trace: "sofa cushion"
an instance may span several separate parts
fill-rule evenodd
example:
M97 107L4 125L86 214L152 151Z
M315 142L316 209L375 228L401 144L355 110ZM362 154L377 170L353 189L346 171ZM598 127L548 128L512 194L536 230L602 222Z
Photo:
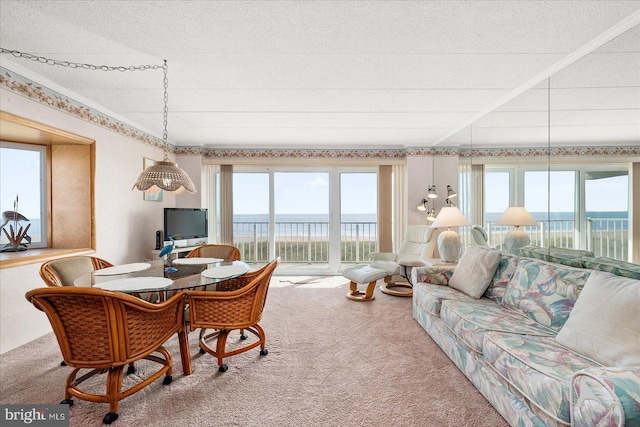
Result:
M636 264L610 258L606 257L594 257L594 258L585 260L585 267L590 269L609 272L619 276L640 280L640 264Z
M500 252L500 261L488 288L487 289L484 296L501 304L507 286L515 271L519 258L511 254L504 252Z
M523 256L542 260L579 268L585 268L585 258L590 258L594 257L593 252L584 250L554 247L552 246L548 248L532 245L528 245L520 248L520 254Z
M481 299L470 301L443 300L441 304L440 315L446 326L469 348L478 353L482 353L484 333L491 331L510 332L519 334L542 335L555 335L553 331L544 327L525 316L520 312L502 306L489 299Z
M595 362L564 348L554 341L553 337L529 336L495 332L490 332L484 335L484 360L494 371L534 404L558 421L568 424L570 420L570 396L571 378L574 373L586 368L598 366Z
M603 272L595 271L588 279L567 321L556 337L557 342L606 366L640 366L640 280L630 279Z
M590 276L590 271L526 258L520 258L516 270L507 287L502 303L504 305L520 311L524 314L542 325L557 331L563 326L586 280Z
M500 253L497 251L491 251L483 249L479 247L469 247L465 251L459 261L449 282L449 286L462 292L476 299L481 297L487 289L500 261Z
M476 300L475 299L460 292L459 291L448 286L444 286L436 284L418 282L413 287L413 295L414 303L434 317L439 318L442 301L447 300L454 300L471 302Z
M412 269L412 278L415 272L415 277L413 283L427 283L439 285L448 285L449 281L453 274L453 268L433 267L421 267Z

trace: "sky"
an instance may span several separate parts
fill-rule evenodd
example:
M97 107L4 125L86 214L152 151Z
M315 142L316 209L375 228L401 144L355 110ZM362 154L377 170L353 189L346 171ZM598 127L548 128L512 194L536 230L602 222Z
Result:
M277 214L329 214L329 172L276 172L274 176L275 184L275 206ZM19 212L28 218L40 216L40 199L33 197L39 185L39 176L30 172L39 168L38 154L24 150L11 149L12 156L0 155L0 178L1 186L0 197L1 211L12 210L15 197L19 195ZM269 173L235 173L234 178L234 214L268 214L269 208ZM341 210L343 214L373 214L377 211L376 173L342 173ZM586 211L628 211L628 175L586 181ZM555 212L572 212L574 208L574 172L552 171L551 209ZM547 171L526 172L525 207L531 212L547 212ZM487 189L486 212L502 212L509 206L508 173L493 172L486 175L485 185Z
M11 155L7 155L4 147L0 152L0 201L0 211L14 210L14 203L17 194L19 197L18 212L28 218L39 218L40 214L40 198L33 196L39 194L40 178L39 174L34 174L32 170L40 170L39 154L32 151L14 149L10 149Z
M275 172L274 176L275 196L275 208L276 214L329 214L329 173L323 172ZM344 214L375 214L377 210L376 173L344 173L340 175L342 180L341 211ZM235 173L233 182L234 188L234 214L269 214L269 200L268 196L269 178L267 173Z
M602 211L628 211L628 175L623 175L609 178L587 180L585 187L585 203L587 212ZM570 171L551 171L551 212L573 212L575 196L575 173ZM546 212L549 200L547 195L548 185L548 171L531 171L525 173L525 188L524 205L529 212ZM493 172L485 174L485 182L486 212L497 213L504 212L509 205L508 172Z

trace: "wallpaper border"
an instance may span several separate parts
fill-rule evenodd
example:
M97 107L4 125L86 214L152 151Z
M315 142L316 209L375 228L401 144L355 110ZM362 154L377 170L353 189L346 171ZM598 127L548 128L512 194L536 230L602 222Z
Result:
M276 149L244 148L234 149L228 148L186 147L169 144L169 151L177 155L198 156L205 158L218 158L227 159L240 158L267 159L271 158L288 159L402 159L408 156L458 156L462 158L480 157L503 158L542 157L552 156L557 157L565 157L580 156L584 157L601 156L640 156L640 144L636 146L601 146L553 147L550 154L547 148L496 148L460 149L456 147L408 147L404 149ZM70 98L4 67L0 66L0 87L88 122L145 144L160 148L164 147L162 140Z

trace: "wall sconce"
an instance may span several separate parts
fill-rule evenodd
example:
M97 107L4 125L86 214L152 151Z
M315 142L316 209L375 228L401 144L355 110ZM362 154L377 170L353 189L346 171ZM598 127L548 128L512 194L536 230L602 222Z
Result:
M447 185L447 199L451 199L455 197L457 197L457 192L454 191L450 185Z

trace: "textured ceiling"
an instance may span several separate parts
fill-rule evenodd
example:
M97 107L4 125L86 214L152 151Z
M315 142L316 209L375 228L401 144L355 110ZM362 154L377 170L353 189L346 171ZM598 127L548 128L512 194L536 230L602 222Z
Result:
M169 140L179 146L271 148L402 148L448 143L446 138L533 78L629 17L640 13L639 1L173 1L0 1L0 46L54 59L103 65L169 64ZM2 55L2 66L19 65L115 113L129 123L162 136L162 73L158 71L112 72L77 70L46 65ZM638 127L640 51L636 45L610 43L609 49L624 56L619 60L597 57L580 72L580 87L603 88L602 77L613 73L618 81L607 78L606 87L615 86L619 92L605 96L628 100L609 103L622 113L612 113L625 127ZM505 130L487 138L487 146L514 146L533 143L512 132L518 119L502 118L489 127ZM586 96L565 90L564 102L585 109ZM574 123L603 118L608 107L597 106ZM597 137L597 144L634 142L634 135L617 138ZM567 72L558 90L576 82L576 78ZM569 132L573 144L589 143Z

